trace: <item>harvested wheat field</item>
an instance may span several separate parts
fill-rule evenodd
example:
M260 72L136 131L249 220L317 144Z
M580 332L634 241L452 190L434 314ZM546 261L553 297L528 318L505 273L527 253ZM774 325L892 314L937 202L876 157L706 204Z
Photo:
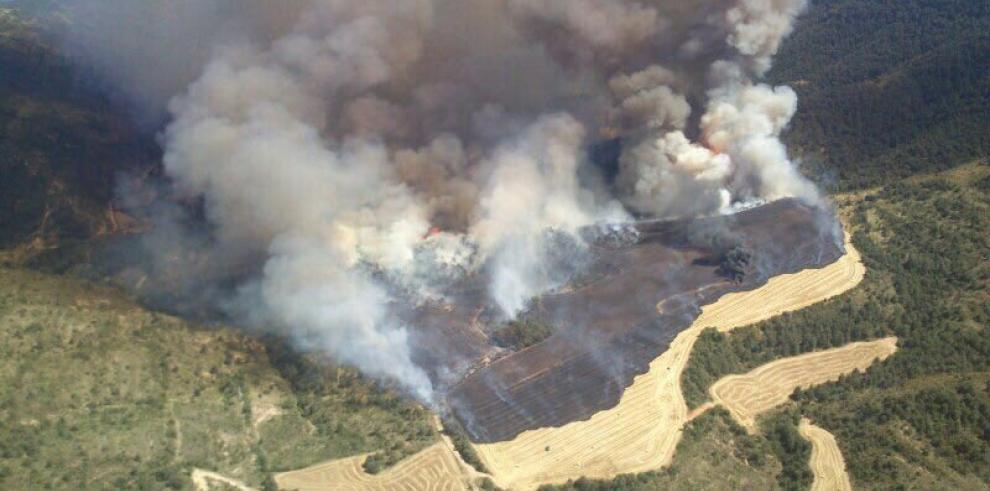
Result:
M279 489L305 491L323 491L340 490L357 491L374 490L443 491L468 489L469 476L459 459L445 441L441 441L400 462L393 467L375 475L369 475L361 468L366 455L361 455L332 461L303 469L282 473L274 476Z
M786 402L791 393L797 388L806 388L838 379L842 375L865 369L876 361L887 358L896 351L896 336L869 342L856 342L838 348L781 359L761 366L745 374L725 376L711 386L710 393L713 401L723 406L745 427L751 431L755 430L755 420L760 414Z
M851 487L848 475L846 471L844 459L832 434L825 430L812 424L804 417L799 426L799 431L802 436L811 442L812 446L810 465L814 475L812 491L851 491Z
M606 478L622 473L640 472L659 468L670 462L688 414L680 384L681 373L699 333L705 328L712 326L724 331L750 324L787 311L797 310L850 290L862 280L865 271L857 252L847 240L847 254L835 262L821 269L811 269L771 278L767 284L755 290L728 294L704 308L699 318L687 329L678 334L669 349L651 363L648 372L635 378L633 384L625 390L617 406L595 414L588 419L561 426L525 431L513 440L488 444L475 444L476 449L499 486L516 490L532 489L546 483L557 483L581 477Z

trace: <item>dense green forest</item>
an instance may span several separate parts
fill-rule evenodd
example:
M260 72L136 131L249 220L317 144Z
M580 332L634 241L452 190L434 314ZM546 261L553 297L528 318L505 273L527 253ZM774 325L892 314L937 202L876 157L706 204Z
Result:
M787 135L792 151L802 156L806 169L832 188L845 189L870 186L913 173L944 169L990 154L990 2L966 0L815 0L807 13L799 19L795 32L785 41L768 77L771 82L791 85L799 94L799 109Z

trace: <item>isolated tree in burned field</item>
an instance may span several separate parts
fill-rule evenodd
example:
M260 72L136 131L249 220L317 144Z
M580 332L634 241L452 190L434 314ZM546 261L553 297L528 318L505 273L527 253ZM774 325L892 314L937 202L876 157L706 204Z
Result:
M741 245L736 245L719 256L719 266L717 270L718 274L725 276L737 283L742 282L745 277L748 268L753 262L753 253L747 248Z
M754 263L752 251L745 245L741 236L727 227L724 222L717 222L701 220L690 224L686 232L687 243L691 246L698 248L707 252L706 257L695 260L697 264L701 264L715 266L718 274L738 283L743 281L749 267Z

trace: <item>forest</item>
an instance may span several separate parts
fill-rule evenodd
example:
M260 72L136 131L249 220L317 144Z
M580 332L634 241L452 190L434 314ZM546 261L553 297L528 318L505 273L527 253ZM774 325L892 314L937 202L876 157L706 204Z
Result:
M987 155L990 150L990 47L990 2L965 0L815 0L782 47L767 78L770 83L791 85L799 95L799 108L786 136L792 152L801 158L804 170L832 190L845 190L873 186L915 173L937 171Z
M795 490L806 489L812 484L812 474L807 464L811 450L810 444L799 435L796 428L800 416L793 408L774 412L761 418L761 426L766 430L759 434L751 435L733 419L726 410L716 407L687 424L673 461L670 466L658 471L621 475L612 480L577 479L558 486L542 486L539 491L619 491L673 489L772 489Z

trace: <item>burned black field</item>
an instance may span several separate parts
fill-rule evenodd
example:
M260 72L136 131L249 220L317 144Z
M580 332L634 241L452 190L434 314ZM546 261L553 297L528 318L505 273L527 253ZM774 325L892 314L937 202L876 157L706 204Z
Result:
M585 275L557 290L534 300L525 317L553 327L550 337L517 351L497 346L490 336L498 324L487 318L483 294L474 302L464 301L421 308L416 311L414 343L417 362L429 368L438 386L446 389L446 405L477 443L510 440L523 431L585 419L597 412L614 406L636 375L646 372L651 361L665 351L675 336L692 323L702 307L729 292L754 289L776 275L827 265L842 255L841 232L831 213L792 200L781 200L732 215L711 218L637 223L638 238L622 243L600 239L592 247L592 260Z

